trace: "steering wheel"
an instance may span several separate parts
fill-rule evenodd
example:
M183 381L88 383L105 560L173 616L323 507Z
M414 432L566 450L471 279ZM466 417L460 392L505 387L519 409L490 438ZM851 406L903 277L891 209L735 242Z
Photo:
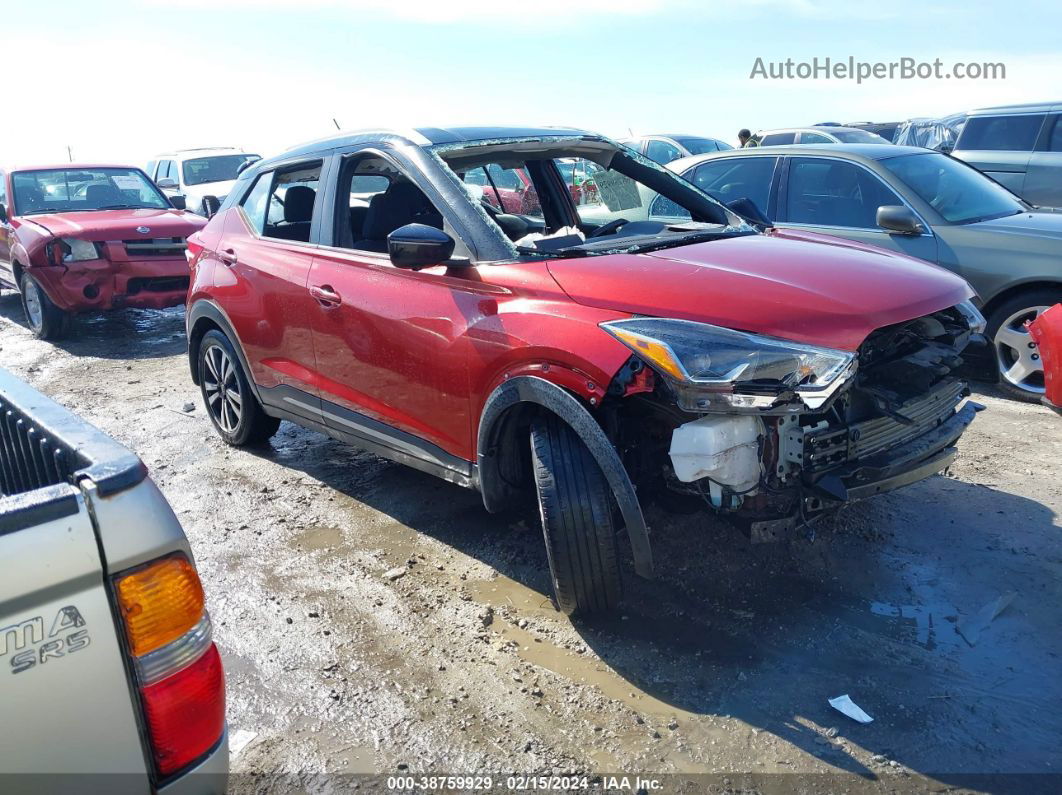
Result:
M594 238L610 234L617 231L623 226L629 223L628 219L622 218L617 218L599 227L589 234L587 238Z

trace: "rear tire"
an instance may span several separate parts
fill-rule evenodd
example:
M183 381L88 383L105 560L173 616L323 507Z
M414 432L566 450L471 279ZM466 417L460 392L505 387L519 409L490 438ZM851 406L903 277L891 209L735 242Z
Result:
M570 616L581 616L603 613L616 609L622 595L622 583L617 555L615 525L613 519L613 499L607 482L593 456L572 428L555 415L546 415L533 421L531 428L531 449L533 470L549 565L557 607Z
M281 420L266 414L254 395L233 345L226 335L216 329L204 334L199 346L197 358L199 380L205 408L217 432L226 443L236 447L263 443L276 433Z
M1030 335L1023 325L1024 321L1033 319L1049 307L1062 301L1062 290L1039 289L1021 293L1008 299L993 310L987 322L986 335L993 345L1000 374L999 386L1008 397L1027 402L1039 402L1045 391L1042 361Z
M19 288L23 309L30 329L36 337L42 340L57 340L67 336L71 326L71 315L55 305L31 274L23 272L19 284Z

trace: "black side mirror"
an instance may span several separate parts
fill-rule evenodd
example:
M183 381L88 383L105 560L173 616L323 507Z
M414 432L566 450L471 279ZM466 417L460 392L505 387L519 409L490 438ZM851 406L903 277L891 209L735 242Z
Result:
M9 219L8 213L5 205L0 204L0 223L7 223Z
M221 203L220 199L216 196L210 195L203 196L202 204L205 217L211 218L219 211Z
M389 255L392 264L399 268L416 269L442 264L451 259L455 246L455 240L443 231L431 226L417 223L413 223L401 227L390 233L387 238Z
M915 214L907 206L897 205L883 205L878 208L876 214L876 222L878 226L892 233L908 235L920 235L925 231L923 226Z
M186 198L182 195L168 196L170 203L176 210L186 210L187 207L186 202Z
M772 226L772 223L766 216L754 201L747 197L741 197L726 203L726 207L756 226L764 228Z

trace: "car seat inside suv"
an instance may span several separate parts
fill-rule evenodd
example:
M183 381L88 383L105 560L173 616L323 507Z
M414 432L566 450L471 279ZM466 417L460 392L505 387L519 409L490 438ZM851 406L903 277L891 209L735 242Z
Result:
M283 221L276 224L267 224L265 236L295 241L309 242L313 209L317 191L307 185L293 185L284 193Z
M443 217L417 186L407 181L395 181L383 192L372 197L361 230L352 230L355 238L352 248L383 253L387 251L387 235L401 227L415 222L443 229Z

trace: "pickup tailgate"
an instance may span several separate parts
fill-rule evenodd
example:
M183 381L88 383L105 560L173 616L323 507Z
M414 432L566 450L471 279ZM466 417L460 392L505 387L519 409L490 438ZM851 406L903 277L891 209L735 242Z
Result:
M151 792L151 784L125 654L112 611L101 548L82 487L114 486L121 478L142 477L143 466L129 452L79 420L0 370L0 705L0 769L6 776L2 789L13 783L12 791L64 791Z

